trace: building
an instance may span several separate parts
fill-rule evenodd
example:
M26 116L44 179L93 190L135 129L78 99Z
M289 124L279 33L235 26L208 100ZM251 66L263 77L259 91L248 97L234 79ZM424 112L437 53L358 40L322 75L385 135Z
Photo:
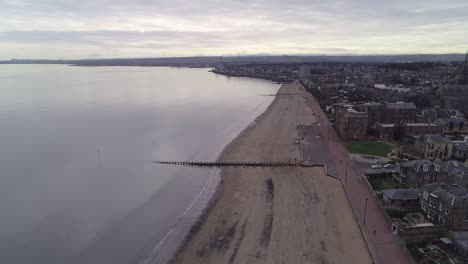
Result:
M459 184L460 185L466 189L468 188L468 166L458 161L450 160L451 161L439 162L437 163L443 170L447 172L449 176L451 176L453 183Z
M465 118L461 116L451 116L447 118L440 118L435 121L435 123L442 127L442 134L454 136L455 135L463 135L468 134L468 124Z
M365 103L358 106L357 109L364 111L368 113L368 122L369 126L373 126L378 123L391 124L396 124L411 123L416 122L417 109L414 103L406 103L402 102L392 103L387 102L385 103L369 102L371 103Z
M435 183L433 184L428 184L420 188L421 193L420 204L421 208L424 212L426 218L436 225L447 225L450 230L464 230L465 226L465 222L468 203L468 194L465 188L457 184L441 184Z
M451 108L459 110L464 116L468 118L468 57L468 53L467 53L463 64L457 77L457 84L448 85L444 85L439 88L436 93L442 100L445 108Z
M452 179L450 175L438 165L431 161L427 160L412 160L401 164L401 172L400 179L401 183L408 188L418 188L426 184L435 183L452 183Z
M453 143L452 158L462 161L468 160L468 142L466 141L454 141Z
M381 139L393 139L395 135L397 128L395 124L380 124L380 123L376 125L376 129L378 137Z
M468 51L465 56L465 58L464 63L463 63L459 74L458 83L460 85L468 85Z
M366 112L368 113L368 124L369 126L373 126L378 123L382 123L383 122L384 114L384 104L380 103L372 102L368 103L365 103L358 106L358 110Z
M407 123L403 125L403 132L404 136L408 137L413 136L427 135L434 134L438 134L441 132L441 128L439 125L430 123Z
M468 104L465 102L468 102L468 85L444 85L439 88L436 93L442 99L444 108L451 109L455 109L460 111L463 115L468 116Z
M416 189L386 189L382 190L383 198L384 205L390 206L398 208L409 209L414 209L419 208L419 191Z
M468 231L450 231L447 236L449 238L453 241L454 245L454 250L458 255L464 259L468 258Z
M391 124L395 124L414 123L416 120L417 113L417 109L414 103L403 103L405 102L390 103L386 102L384 109L384 116L383 123Z
M456 116L463 117L463 114L459 111L455 109L444 109L436 107L432 108L424 109L422 109L420 113L420 115L418 115L418 122L425 123L433 123L437 120L440 119L444 120L448 119L453 116Z
M311 74L311 66L307 65L301 65L299 71L299 75L301 79L304 79L310 76Z
M415 146L418 152L422 155L424 159L437 160L449 160L452 156L453 142L437 134L435 135L431 135L417 136L415 142Z
M343 108L336 111L335 125L337 132L342 139L347 140L358 140L363 139L367 135L368 115L366 112L358 112L351 108Z
M374 87L375 89L382 90L390 91L394 92L403 93L407 93L411 91L411 89L409 88L405 88L401 86L403 85L395 86L387 86L384 84L375 84Z

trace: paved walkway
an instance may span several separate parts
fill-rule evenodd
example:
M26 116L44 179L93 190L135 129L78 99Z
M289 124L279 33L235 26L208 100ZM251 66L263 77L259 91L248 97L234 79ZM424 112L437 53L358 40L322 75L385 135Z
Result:
M315 127L321 128L322 140L327 147L327 151L323 152L323 148L320 148L315 154L322 157L330 157L326 162L328 167L332 167L336 161L336 175L344 180L347 191L350 198L351 204L357 216L359 223L365 234L369 243L369 247L377 263L381 264L406 263L410 263L409 256L400 246L396 244L391 231L391 227L378 207L378 201L374 198L373 194L368 188L362 174L359 169L352 161L342 142L329 122L326 116L321 109L318 103L312 95L308 94L308 100L312 109L317 114L320 124Z

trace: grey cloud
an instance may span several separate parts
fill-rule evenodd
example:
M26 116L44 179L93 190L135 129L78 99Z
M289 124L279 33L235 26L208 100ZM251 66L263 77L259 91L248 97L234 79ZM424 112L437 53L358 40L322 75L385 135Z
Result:
M253 53L259 53L266 49L278 49L282 52L327 53L379 52L383 51L396 52L404 48L406 52L418 50L418 46L425 45L436 48L434 52L442 50L445 41L447 50L451 52L456 48L468 43L468 2L461 0L440 1L436 0L399 0L387 1L365 0L332 0L328 1L308 0L235 0L231 1L211 0L101 0L87 1L65 0L8 0L0 3L0 16L3 22L0 26L0 43L40 45L45 44L69 45L70 49L78 45L85 45L124 51L126 48L163 51L168 54L175 47L196 53L200 50L207 51L211 50Z

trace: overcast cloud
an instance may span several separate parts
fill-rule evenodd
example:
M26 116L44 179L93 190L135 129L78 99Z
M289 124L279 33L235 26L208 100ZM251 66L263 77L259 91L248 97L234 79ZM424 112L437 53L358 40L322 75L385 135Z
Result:
M390 1L378 0L296 0L290 1L268 0L250 0L227 1L221 0L81 0L0 0L0 59L23 58L75 59L80 58L140 57L213 55L278 54L396 54L419 53L462 53L468 48L468 0L394 0Z

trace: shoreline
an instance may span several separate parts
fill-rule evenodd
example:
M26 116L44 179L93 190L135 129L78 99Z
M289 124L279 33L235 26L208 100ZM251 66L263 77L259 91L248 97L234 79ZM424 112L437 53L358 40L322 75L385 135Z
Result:
M223 190L222 179L222 169L217 168L216 171L210 171L204 188L203 188L187 210L187 214L182 215L159 243L147 252L143 257L139 259L137 263L141 264L158 263L172 263L172 259L179 254L190 240L193 235L196 231L203 223L210 210L216 203ZM240 136L248 129L252 127L268 110L275 100L274 99L261 104L263 109L256 109L246 120L252 120L248 123L246 122L240 126L238 132L232 133L224 145L214 153L213 157L218 161L222 160L223 155L228 147ZM276 86L277 92L271 96L276 96L282 86ZM177 226L181 222L181 226Z
M223 168L220 173L221 183L200 217L169 262L174 263L273 263L282 258L287 263L322 262L328 259L332 262L371 263L370 256L340 182L326 175L325 169L320 167L310 168L298 167L294 168ZM283 161L293 158L300 159L299 147L293 143L298 136L297 125L316 122L310 108L305 107L303 87L296 84L283 84L277 92L274 100L261 115L254 120L254 124L247 127L223 149L218 160L237 160ZM338 217L337 213L344 214Z
M210 197L208 202L197 219L191 227L186 236L180 244L169 261L167 263L171 264L175 263L176 258L183 252L185 248L192 240L195 235L200 231L201 227L205 224L206 220L214 206L218 203L220 197L224 191L224 187L223 180L224 177L223 172L224 168L219 170L219 179L216 184L215 188L215 192ZM280 92L282 85L278 89L276 93L274 94L275 98L261 114L259 115L238 134L224 147L218 156L217 161L221 161L226 160L226 157L236 143L236 141L244 134L249 132L247 130L254 129L256 125L263 117L266 113L270 111L274 104L277 100L277 96Z
M294 81L288 78L281 78L273 76L257 74L238 74L227 72L219 71L214 68L211 69L210 72L217 74L229 77L248 78L260 79L265 80L271 81L279 84L286 83L290 83Z

